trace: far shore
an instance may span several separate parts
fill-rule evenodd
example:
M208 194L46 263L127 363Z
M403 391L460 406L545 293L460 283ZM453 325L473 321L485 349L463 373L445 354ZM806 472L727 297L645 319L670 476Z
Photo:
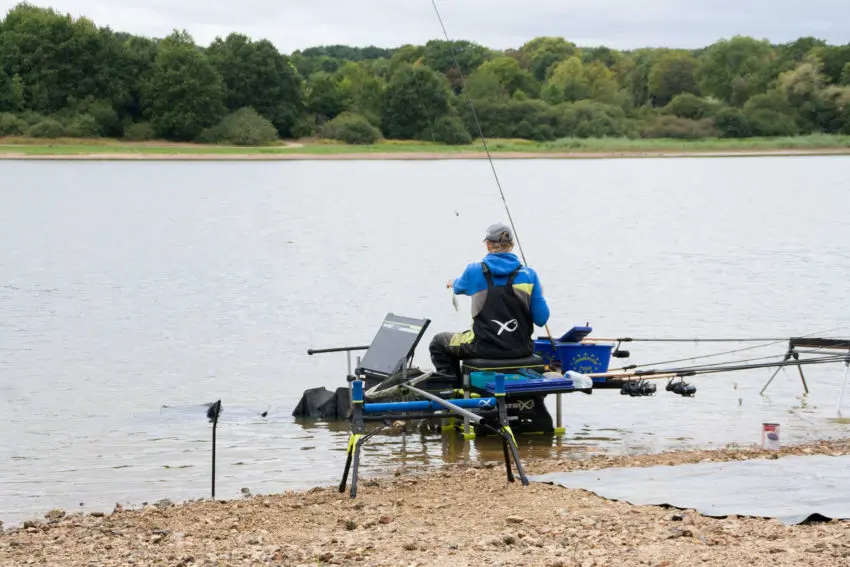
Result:
M258 147L172 143L162 141L134 142L106 139L63 139L0 138L0 160L117 160L122 161L145 160L180 161L367 160L410 160L487 159L487 154L481 142L463 146L452 146L414 141L384 141L370 145L349 145L313 139L281 142L273 145ZM815 156L850 155L850 136L811 135L798 137L776 138L683 140L661 139L569 139L546 142L494 139L486 143L492 159L596 159L791 156Z
M456 160L487 159L487 153L481 152L385 152L322 154L296 153L234 154L174 153L90 153L68 154L32 154L9 152L0 152L0 160L33 160L112 161L302 161L321 160L325 161L378 160L404 160L408 161L431 160ZM749 157L850 155L850 148L835 148L831 149L785 149L763 150L697 151L672 151L569 152L490 152L493 160L512 159L607 159L640 158Z

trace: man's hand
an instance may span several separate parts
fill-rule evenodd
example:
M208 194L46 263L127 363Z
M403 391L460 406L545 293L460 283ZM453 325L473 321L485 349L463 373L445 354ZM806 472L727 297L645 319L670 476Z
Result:
M447 289L451 289L453 286L453 280L449 279L451 280L448 280L447 285L446 284Z

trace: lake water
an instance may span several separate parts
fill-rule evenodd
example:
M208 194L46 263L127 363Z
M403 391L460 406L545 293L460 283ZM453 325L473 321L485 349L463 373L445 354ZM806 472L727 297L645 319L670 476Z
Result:
M202 405L221 398L224 410L218 430L217 497L238 497L243 486L258 494L337 483L344 463L346 424L298 422L290 415L305 388L345 385L345 355L306 356L307 349L369 343L386 312L433 319L415 362L428 367L427 344L434 332L468 328L468 299L456 313L444 283L483 256L483 228L507 217L487 161L192 163L132 162L4 162L0 163L0 518L7 526L54 508L91 511L169 498L176 500L209 496L211 428ZM496 165L528 262L538 270L553 313L549 327L558 334L589 321L596 336L669 337L784 337L821 332L829 336L850 336L847 295L850 278L850 157L498 161ZM760 442L762 421L779 422L783 443L846 435L850 427L836 416L844 365L806 367L811 394L804 399L797 371L781 373L763 398L758 393L772 371L766 369L696 378L697 396L687 400L662 390L652 398L629 398L615 390L565 396L565 438L521 438L523 456L636 452ZM398 437L378 437L366 447L364 476L464 459L501 459L500 447L487 441L412 435L403 451ZM747 346L741 344L631 343L629 363L643 363ZM785 352L782 343L736 355L742 359Z

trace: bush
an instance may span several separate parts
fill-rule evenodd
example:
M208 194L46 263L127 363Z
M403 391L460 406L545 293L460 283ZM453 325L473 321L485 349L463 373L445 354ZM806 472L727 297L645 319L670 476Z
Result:
M550 105L540 100L504 100L484 99L475 103L476 112L482 128L488 138L523 138L541 141L552 140L556 138L555 125L555 109ZM468 132L479 132L470 108L461 97L457 97L456 108Z
M28 126L23 120L11 113L0 113L0 136L17 136L22 135L25 133Z
M315 118L311 115L307 116L302 116L297 119L291 130L292 136L297 139L310 137L316 134L316 127Z
M39 113L33 111L27 110L16 115L29 127L39 123L45 120L45 116Z
M714 115L713 120L724 138L744 138L750 136L750 128L741 110L734 108L723 108Z
M798 127L795 121L791 116L771 110L764 109L760 109L744 114L744 115L753 135L765 137L782 136L789 136L796 135L799 131Z
M642 137L647 138L659 138L692 139L718 137L721 133L712 119L692 120L668 115L664 115L657 118L645 126L642 132Z
M241 146L255 146L266 145L278 139L277 130L271 122L259 114L253 108L247 107L240 109L226 117L218 124L201 132L197 140L206 143L230 143Z
M348 112L344 112L322 126L318 136L324 138L338 140L348 144L372 144L381 138L381 132L364 117L360 115Z
M101 128L97 121L93 116L86 114L82 114L74 117L65 129L65 135L78 138L95 138L101 136Z
M462 122L458 117L450 116L444 116L437 120L434 125L434 139L439 142L450 145L466 145L471 143L472 139L470 133L467 131Z
M670 115L695 120L710 116L714 110L714 104L703 98L690 93L683 93L677 95L664 107L663 112Z
M557 117L557 132L560 137L593 138L604 137L620 137L626 134L627 128L625 113L621 108L589 100L584 100L574 103L564 103L556 107Z
M147 141L155 138L155 131L153 127L150 123L144 122L142 123L136 123L125 127L124 132L124 139L131 141Z
M102 101L87 99L78 107L78 112L90 116L93 120L97 127L98 133L94 136L101 136L118 137L123 134L121 122L117 113L109 103Z
M28 130L27 134L32 137L37 138L58 138L64 135L64 127L60 122L52 118L47 118L31 126Z

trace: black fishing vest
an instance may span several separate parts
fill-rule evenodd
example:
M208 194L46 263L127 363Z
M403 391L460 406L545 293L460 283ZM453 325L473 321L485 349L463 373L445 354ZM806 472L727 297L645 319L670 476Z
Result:
M482 358L500 359L521 358L529 356L533 353L533 321L529 307L525 300L518 295L513 286L516 277L521 268L520 266L510 274L505 286L494 285L491 273L486 263L481 263L488 287L485 302L480 312L474 317L472 326L475 338L475 347L476 355Z

